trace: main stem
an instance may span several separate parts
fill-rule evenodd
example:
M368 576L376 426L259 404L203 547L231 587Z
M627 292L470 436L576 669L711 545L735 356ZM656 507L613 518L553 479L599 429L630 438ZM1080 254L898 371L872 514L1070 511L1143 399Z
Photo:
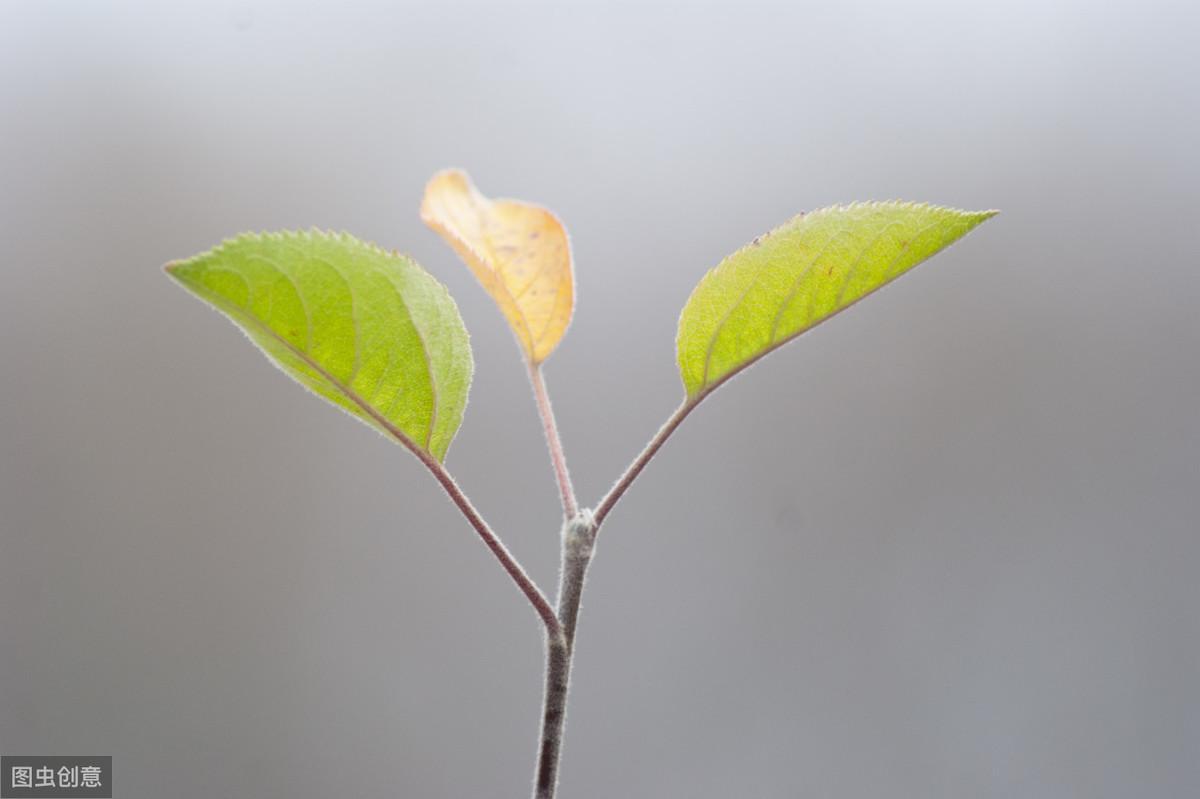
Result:
M547 661L540 746L535 780L534 799L554 799L563 738L569 681L577 622L586 573L592 557L596 530L596 525L590 512L584 509L565 524L562 535L562 559L557 614L559 625L557 633L548 630L546 651Z
M555 799L564 732L569 683L577 623L586 574L592 558L597 531L604 519L665 442L704 395L686 400L674 413L598 505L595 513L578 507L540 365L529 363L529 374L548 444L565 516L563 531L559 594L553 620L546 623L546 670L540 743L535 778L534 799Z

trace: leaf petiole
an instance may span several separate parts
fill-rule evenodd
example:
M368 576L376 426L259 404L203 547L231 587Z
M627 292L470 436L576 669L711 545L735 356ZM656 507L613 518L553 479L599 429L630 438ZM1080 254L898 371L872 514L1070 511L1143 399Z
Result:
M443 465L420 451L413 452L429 470L445 491L451 500L464 516L531 604L545 626L548 636L552 639L561 636L561 626L554 608L544 594L479 513Z
M707 394L704 394L684 401L667 420L638 456L634 460L596 507L593 515L596 528L600 527L604 520L631 485L683 421Z
M579 509L577 500L566 463L565 455L540 364L529 362L528 367L529 376L534 393L537 407L543 425L557 484L559 488L565 520L569 521L578 515Z

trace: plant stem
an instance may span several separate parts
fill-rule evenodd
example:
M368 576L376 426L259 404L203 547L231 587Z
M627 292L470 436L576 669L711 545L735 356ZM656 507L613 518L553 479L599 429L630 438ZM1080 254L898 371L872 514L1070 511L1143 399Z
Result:
M548 635L558 634L559 625L554 609L541 591L472 504L442 463L427 449L418 445L394 423L347 385L341 382L308 354L300 350L268 328L262 327L266 334L273 337L296 357L339 389L359 407L364 415L372 420L398 443L409 451L428 469L530 602L546 627Z
M570 477L561 441L540 364L529 362L528 367L530 380L534 391L537 408L542 421L556 479L560 492L565 521L569 521L577 516L579 512L577 500Z
M706 395L701 395L695 398L684 401L668 419L643 450L635 459L598 505L594 513L594 525L598 528L618 501L675 430Z
M530 373L563 497L564 510L569 513L562 532L562 559L557 612L558 630L547 628L546 651L547 659L540 744L535 780L534 799L554 799L564 733L569 682L579 610L587 571L593 555L596 536L602 522L615 505L682 422L711 390L685 400L669 418L601 501L594 514L586 508L571 514L567 509L575 507L575 501L540 369L531 365Z
M529 372L561 495L566 519L563 527L560 581L556 615L557 628L547 624L545 681L542 723L533 799L555 799L564 733L570 675L579 610L587 571L593 555L596 536L600 525L615 505L682 422L710 391L685 400L669 418L601 501L595 512L578 508L540 366L529 364Z
M518 587L530 602L545 625L548 640L561 635L561 627L556 612L540 589L528 575L520 564L475 508L443 465L423 450L412 448L414 453L430 471Z
M558 635L548 635L546 648L547 660L542 725L533 799L554 799L563 738L569 681L579 609L587 570L593 555L596 525L591 513L585 509L565 524L562 535L562 557L557 616L560 626Z

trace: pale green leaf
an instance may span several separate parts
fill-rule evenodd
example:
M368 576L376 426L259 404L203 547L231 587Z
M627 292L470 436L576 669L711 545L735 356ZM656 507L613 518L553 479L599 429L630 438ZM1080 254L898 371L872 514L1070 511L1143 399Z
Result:
M316 394L386 434L441 461L463 418L473 367L467 334L456 306L444 287L407 256L387 252L350 236L313 231L242 235L196 257L166 265L170 276L232 319L283 371Z
M678 367L689 398L694 400L769 352L874 291L946 247L997 212L968 212L920 204L888 202L831 207L796 217L726 258L702 279L687 302L680 319L677 340Z

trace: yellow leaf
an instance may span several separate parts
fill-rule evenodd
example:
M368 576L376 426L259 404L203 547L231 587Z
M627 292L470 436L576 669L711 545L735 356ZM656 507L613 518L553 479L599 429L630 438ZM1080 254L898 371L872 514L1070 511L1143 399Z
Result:
M462 170L445 170L435 175L426 187L420 218L447 241L470 268L504 313L531 363L539 364L551 354L565 333L573 314L574 300L571 250L566 230L554 214L542 207L513 200L492 200L482 195Z

